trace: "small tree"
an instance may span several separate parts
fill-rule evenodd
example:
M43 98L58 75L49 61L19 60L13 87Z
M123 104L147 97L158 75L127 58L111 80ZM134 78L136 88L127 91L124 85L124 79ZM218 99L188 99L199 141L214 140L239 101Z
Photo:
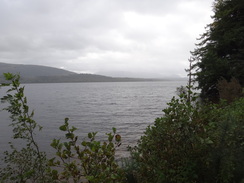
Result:
M12 123L9 125L13 127L13 139L17 139L22 140L23 148L17 149L11 141L10 144L11 152L7 151L5 153L5 157L4 161L7 166L4 168L0 169L1 182L15 181L16 182L47 182L47 178L46 174L47 164L46 154L40 151L39 147L35 139L35 132L42 129L42 127L36 123L37 122L33 119L34 111L30 112L29 107L27 104L27 99L24 94L24 87L21 87L19 81L20 76L8 73L4 74L4 75L9 84L1 84L0 87L10 87L7 91L7 95L1 98L1 102L7 102L11 105L3 109L9 112Z
M20 76L7 73L4 75L8 83L6 84L1 84L0 87L10 87L7 91L7 95L1 98L1 102L6 102L10 104L9 106L3 109L9 112L13 123L9 124L13 127L13 138L16 139L22 140L22 148L19 149L15 147L13 143L9 143L12 151L6 151L4 161L6 165L5 167L0 169L0 181L4 183L7 182L18 182L22 183L29 182L37 183L56 182L80 182L101 183L117 183L125 181L124 171L119 166L115 159L115 153L116 149L121 143L121 137L118 133L117 135L115 127L112 132L107 134L108 140L103 142L95 140L96 133L88 133L89 141L83 141L78 145L78 137L73 133L78 129L69 126L68 118L65 119L65 123L58 129L67 133L65 135L67 141L63 142L59 139L54 139L50 145L57 150L56 155L57 157L47 160L45 152L41 152L35 138L35 132L43 128L33 120L34 112L29 112L29 107L27 104L27 99L24 94L24 87L21 87L19 81Z

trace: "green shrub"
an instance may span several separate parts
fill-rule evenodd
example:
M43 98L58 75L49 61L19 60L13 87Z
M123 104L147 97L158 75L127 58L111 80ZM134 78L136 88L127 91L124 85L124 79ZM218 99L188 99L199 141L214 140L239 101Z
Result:
M80 143L77 142L78 138L73 132L77 129L74 127L69 128L68 118L66 117L64 125L60 126L60 130L66 132L65 136L69 140L65 142L60 142L60 139L54 139L51 146L57 150L56 154L60 160L54 158L49 161L50 166L57 167L61 167L61 171L52 170L53 178L55 180L63 180L67 181L80 182L81 179L84 178L93 183L115 183L124 182L125 178L123 170L120 168L115 160L115 153L116 147L120 146L121 139L120 135L116 134L116 130L114 127L112 133L107 134L108 137L107 142L96 141L95 139L96 133L88 133L88 141L83 141Z
M89 133L88 136L89 140L78 143L78 137L73 132L78 129L69 126L68 118L65 119L64 125L60 126L59 130L66 132L65 136L68 141L63 142L59 139L54 139L50 145L57 150L56 156L60 159L54 158L47 160L45 152L40 152L39 147L35 139L35 134L37 130L41 130L41 127L33 120L34 112L29 112L29 107L27 104L27 99L24 94L24 87L21 87L19 81L19 76L8 73L4 74L8 84L1 84L0 87L8 86L7 95L1 98L1 102L5 102L9 103L9 106L3 109L9 112L13 123L9 124L13 127L13 138L18 139L23 141L22 148L18 149L10 142L11 152L6 151L4 161L5 167L0 169L0 182L18 182L22 183L27 182L44 182L74 182L105 183L117 183L125 181L124 171L119 166L115 159L115 153L116 149L121 143L121 136L116 133L116 129L112 128L113 132L107 134L108 140L104 142L98 141L95 140L96 133Z
M102 142L95 140L96 133L88 133L88 140L84 141L78 142L78 136L75 135L76 128L69 125L67 117L64 123L59 129L65 133L66 140L54 139L50 145L56 149L56 156L48 161L44 152L40 152L39 147L35 140L35 131L42 129L33 119L34 112L29 112L29 108L26 97L24 95L24 87L20 87L19 76L13 75L8 73L4 76L11 83L0 86L9 86L7 93L0 101L7 102L11 105L3 109L8 111L12 120L11 126L13 127L13 138L23 140L24 144L23 148L18 149L10 142L11 152L6 151L4 161L7 167L0 169L0 182L65 182L116 183L122 182L159 183L207 183L211 182L216 183L239 183L244 182L244 97L240 98L231 103L223 101L219 104L199 104L197 95L192 93L190 84L187 88L187 92L182 92L178 98L173 97L167 108L163 110L164 116L156 119L154 124L148 127L136 146L130 149L131 153L131 159L124 163L124 168L119 167L115 159L115 154L116 148L121 144L121 137L116 132L115 128L112 129L112 133L107 133L107 141Z
M18 149L10 141L11 152L5 151L5 157L4 162L6 166L0 169L0 182L24 182L28 181L33 182L48 182L48 177L46 173L47 165L47 161L45 152L41 152L37 143L35 139L35 131L41 130L41 126L38 125L34 119L33 121L34 112L29 112L29 108L27 104L27 99L24 94L24 87L21 87L19 81L19 76L6 73L4 75L9 84L1 84L0 87L8 86L7 95L1 98L1 102L8 102L9 106L3 109L9 112L12 120L11 126L13 127L13 138L21 140L23 144L23 148Z
M199 104L195 94L190 93L191 102L188 95L182 94L177 98L173 97L168 104L168 108L164 109L164 116L156 119L154 124L148 127L136 146L130 149L132 157L136 162L137 166L136 176L139 182L169 183L184 182L190 183L191 182L207 183L212 182L240 182L243 178L244 166L243 156L244 158L244 123L243 121L244 101L243 97L230 105L218 104L220 105L209 104L204 106Z

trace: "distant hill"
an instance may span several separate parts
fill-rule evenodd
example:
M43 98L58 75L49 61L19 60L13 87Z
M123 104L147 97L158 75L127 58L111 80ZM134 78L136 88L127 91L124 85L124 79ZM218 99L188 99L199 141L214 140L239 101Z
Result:
M0 73L2 76L2 73L7 72L13 73L15 74L19 73L22 77L29 77L48 76L67 76L76 73L65 70L51 67L44 66L30 65L16 64L12 64L0 63Z
M15 74L20 74L22 83L58 83L79 82L122 82L143 81L161 81L165 79L155 79L133 78L121 78L104 76L100 75L88 74L79 74L65 70L51 67L34 65L12 64L0 63L0 82L3 82L3 73L9 72Z

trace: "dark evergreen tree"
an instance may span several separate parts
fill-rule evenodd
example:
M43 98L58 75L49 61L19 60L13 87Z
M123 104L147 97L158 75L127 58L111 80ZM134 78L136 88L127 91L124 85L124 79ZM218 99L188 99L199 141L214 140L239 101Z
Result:
M202 97L209 99L213 101L219 98L219 92L218 94L217 84L220 79L225 79L228 81L230 81L232 77L236 78L240 83L243 88L244 84L244 0L215 0L213 7L214 14L212 18L213 18L213 23L209 24L206 29L205 33L201 35L200 39L200 43L196 45L197 47L192 53L195 62L193 66L196 70L195 75L195 79L198 83L198 86L201 91Z

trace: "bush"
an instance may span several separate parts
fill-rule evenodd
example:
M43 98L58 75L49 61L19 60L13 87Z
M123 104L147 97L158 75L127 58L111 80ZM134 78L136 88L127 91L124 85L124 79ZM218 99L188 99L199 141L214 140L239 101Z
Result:
M1 102L5 102L9 103L9 106L3 109L9 112L13 123L9 124L13 127L13 138L18 139L23 141L23 148L18 149L10 142L11 152L6 151L4 161L6 166L0 169L0 182L18 182L22 183L27 182L70 182L109 183L117 183L125 181L124 171L119 167L115 159L115 153L116 149L121 143L121 136L115 133L117 129L113 128L113 132L107 134L108 138L107 142L96 141L95 139L96 133L89 133L88 135L89 141L84 141L79 144L78 141L78 137L74 133L77 129L69 126L68 118L65 119L65 123L59 128L62 131L66 132L65 136L68 141L62 142L58 139L54 139L50 145L57 150L56 157L49 160L47 158L45 152L41 152L35 138L35 132L42 129L33 118L35 112L29 112L29 107L27 104L27 99L24 94L24 87L21 87L19 81L20 76L7 73L4 75L8 83L9 84L1 84L0 87L8 86L7 95L1 98Z
M244 171L244 121L244 99L242 98L230 105L223 104L210 104L202 106L197 102L197 98L192 93L191 102L186 94L181 94L179 98L173 97L167 108L163 110L165 114L163 117L156 119L154 124L148 127L136 146L130 149L132 157L136 162L137 166L137 171L135 175L140 183L150 183L152 182L159 183L193 182L205 183L214 182L241 182L244 177L243 173Z
M190 83L187 87L187 92L181 92L178 98L173 97L167 108L163 110L164 116L156 119L154 124L148 127L136 146L129 148L131 152L131 157L128 161L124 161L124 168L119 167L115 159L115 152L117 147L120 146L121 138L116 132L115 128L112 129L112 133L107 133L107 141L103 142L96 140L96 133L88 133L88 141L78 142L78 136L75 135L76 128L69 125L67 117L64 123L59 129L65 133L66 140L54 139L50 145L56 149L56 157L47 160L45 152L41 152L38 145L35 140L35 132L42 128L33 120L34 112L29 112L29 108L26 97L24 95L24 87L20 87L19 76L13 75L8 73L4 76L11 83L0 85L1 87L6 86L11 86L6 95L0 100L11 104L5 109L11 114L13 133L13 138L23 140L25 145L23 148L19 149L10 144L12 152L5 152L5 168L0 169L0 182L78 182L101 183L137 182L144 183L207 183L211 182L216 183L240 183L244 181L244 97L240 98L231 103L231 101L224 101L219 104L199 104L197 95L192 93Z
M9 125L13 127L13 138L21 140L23 144L23 148L17 149L14 144L10 143L11 152L6 151L4 160L6 167L1 169L0 170L0 182L28 182L26 181L34 182L46 182L49 180L46 173L47 165L47 160L45 152L41 152L37 143L34 135L36 131L41 130L41 126L38 125L34 119L33 121L34 111L29 112L29 107L27 104L27 99L24 94L24 87L21 87L19 81L19 76L8 73L4 75L7 81L10 81L9 84L1 84L0 87L9 86L9 88L7 91L7 95L1 98L1 102L8 102L9 106L3 109L10 113L10 118L12 119L12 123Z
M88 133L89 141L82 141L79 145L78 140L78 136L74 135L75 127L69 128L68 118L66 118L64 125L60 126L60 130L66 132L65 136L68 141L64 142L60 142L60 139L54 139L51 146L57 150L56 154L60 160L57 160L57 158L53 158L49 161L49 165L54 168L59 167L61 168L61 172L54 169L51 172L53 180L66 181L79 182L83 179L85 182L85 178L88 182L97 183L117 183L124 182L125 178L123 170L119 167L115 160L115 153L116 147L120 146L121 139L120 135L116 134L116 130L114 127L112 133L107 134L108 138L107 142L96 141L95 139L96 133Z

